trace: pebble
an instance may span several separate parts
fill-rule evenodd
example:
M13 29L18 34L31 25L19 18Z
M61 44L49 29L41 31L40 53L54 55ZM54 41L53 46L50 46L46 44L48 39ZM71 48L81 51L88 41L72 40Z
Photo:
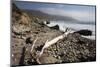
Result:
M14 57L14 54L10 55L13 57Z
M59 59L61 59L59 55L58 58Z

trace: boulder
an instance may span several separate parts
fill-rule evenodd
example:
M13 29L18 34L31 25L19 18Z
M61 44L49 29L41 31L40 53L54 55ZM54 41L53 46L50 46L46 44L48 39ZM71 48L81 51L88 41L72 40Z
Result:
M50 24L50 21L46 21L46 24Z
M59 30L59 25L56 25L49 28L53 29Z
M92 31L91 30L83 29L85 30L80 30L73 33L79 33L81 35L87 36L91 36L92 35Z

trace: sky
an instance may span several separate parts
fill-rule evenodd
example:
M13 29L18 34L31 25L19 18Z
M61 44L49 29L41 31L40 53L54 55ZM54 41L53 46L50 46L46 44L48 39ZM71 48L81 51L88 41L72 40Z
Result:
M52 15L58 15L68 17L69 16L70 17L74 17L72 18L76 19L80 21L91 22L95 22L95 6L91 5L93 6L79 5L68 4L64 4L50 3L36 2L32 2L18 1L14 1L15 4L21 9L26 9L39 10L45 13Z

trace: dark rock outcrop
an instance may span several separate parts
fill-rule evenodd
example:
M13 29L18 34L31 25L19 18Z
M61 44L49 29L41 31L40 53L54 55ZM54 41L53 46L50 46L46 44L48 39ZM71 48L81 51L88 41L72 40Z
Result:
M59 25L56 25L49 28L53 29L59 30Z
M24 64L25 52L26 48L24 47L23 46L21 57L19 63L20 66L23 66Z
M92 31L91 30L87 30L83 29L85 30L80 30L73 33L79 33L81 35L87 36L91 36L92 35Z
M46 21L46 24L50 24L50 21Z

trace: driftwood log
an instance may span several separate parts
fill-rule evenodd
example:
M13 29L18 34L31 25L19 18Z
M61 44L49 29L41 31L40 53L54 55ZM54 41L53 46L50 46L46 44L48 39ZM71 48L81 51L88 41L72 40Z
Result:
M73 33L75 31L68 30L70 31L66 32L63 34L55 38L50 41L47 40L45 43L45 44L42 49L40 53L39 52L39 57L41 57L42 53L43 55L44 49L45 49L54 44L60 40L66 37L68 37L66 36L70 33Z

